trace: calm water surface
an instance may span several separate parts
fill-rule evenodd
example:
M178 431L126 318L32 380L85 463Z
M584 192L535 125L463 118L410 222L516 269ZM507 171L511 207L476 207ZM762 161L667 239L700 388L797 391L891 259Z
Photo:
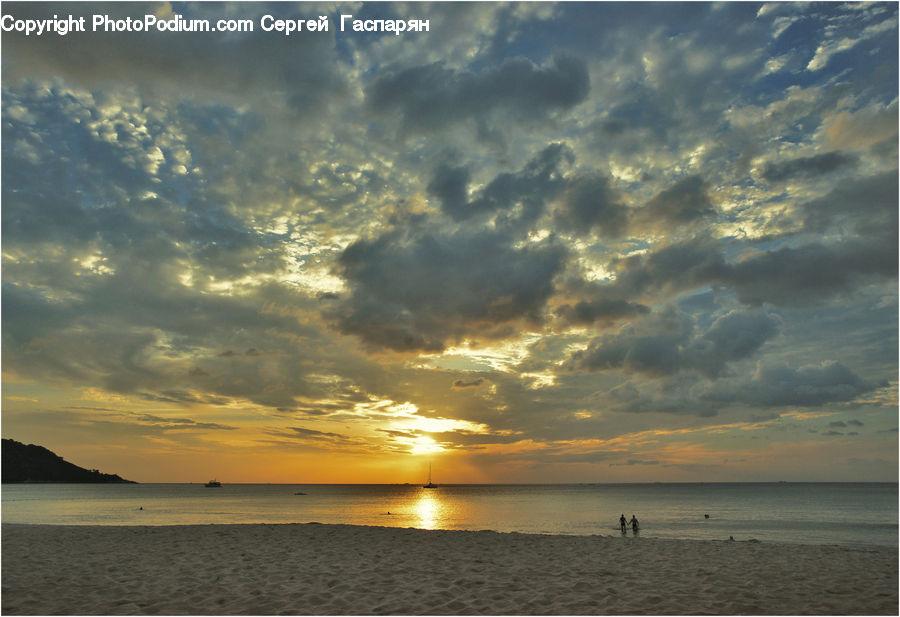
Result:
M892 483L793 483L747 484L720 484L445 485L432 490L410 485L227 485L209 489L200 484L138 484L130 485L40 484L2 485L2 521L19 523L141 525L236 523L296 523L311 522L427 528L580 535L620 535L617 522L620 514L636 514L641 523L641 537L755 540L774 542L898 546L898 486Z

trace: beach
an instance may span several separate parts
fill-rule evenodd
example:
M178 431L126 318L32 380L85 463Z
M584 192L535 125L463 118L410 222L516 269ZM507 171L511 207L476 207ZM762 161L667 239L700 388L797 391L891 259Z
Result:
M223 615L316 614L470 615L483 614L898 614L898 556L896 548L785 545L742 540L702 541L670 540L628 536L564 536L317 524L141 526L65 526L2 524L2 614L208 614Z

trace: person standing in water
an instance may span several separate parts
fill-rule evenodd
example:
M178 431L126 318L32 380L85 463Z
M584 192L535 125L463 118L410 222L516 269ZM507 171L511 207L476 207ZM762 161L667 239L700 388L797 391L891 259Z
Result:
M627 531L627 522L623 512L619 520L620 524L622 533L625 534Z
M634 514L633 514L630 522L632 527L632 531L636 536L639 530L639 524L638 520Z

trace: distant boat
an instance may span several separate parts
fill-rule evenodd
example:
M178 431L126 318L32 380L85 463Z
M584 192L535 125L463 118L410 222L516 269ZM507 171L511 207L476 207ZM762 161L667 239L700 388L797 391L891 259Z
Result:
M212 480L211 480L205 484L205 487L220 487L222 486L220 482L214 479Z
M431 474L431 464L429 464L429 473L428 480L427 484L423 485L423 488L429 489L433 488L437 488L437 485L436 485L432 483Z

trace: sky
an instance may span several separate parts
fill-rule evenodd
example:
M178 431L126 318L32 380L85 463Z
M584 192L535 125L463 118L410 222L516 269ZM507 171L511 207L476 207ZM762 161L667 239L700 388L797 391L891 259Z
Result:
M2 54L2 437L42 445L77 464L143 482L418 483L432 470L436 483L815 481L896 481L898 476L898 28L896 3L216 3L64 4L3 2ZM115 19L248 20L253 32L92 31L94 15ZM18 32L16 28L53 17L85 16L85 32ZM376 20L428 20L428 31L370 31ZM303 21L303 32L265 31L276 20ZM322 15L328 31L307 29Z

